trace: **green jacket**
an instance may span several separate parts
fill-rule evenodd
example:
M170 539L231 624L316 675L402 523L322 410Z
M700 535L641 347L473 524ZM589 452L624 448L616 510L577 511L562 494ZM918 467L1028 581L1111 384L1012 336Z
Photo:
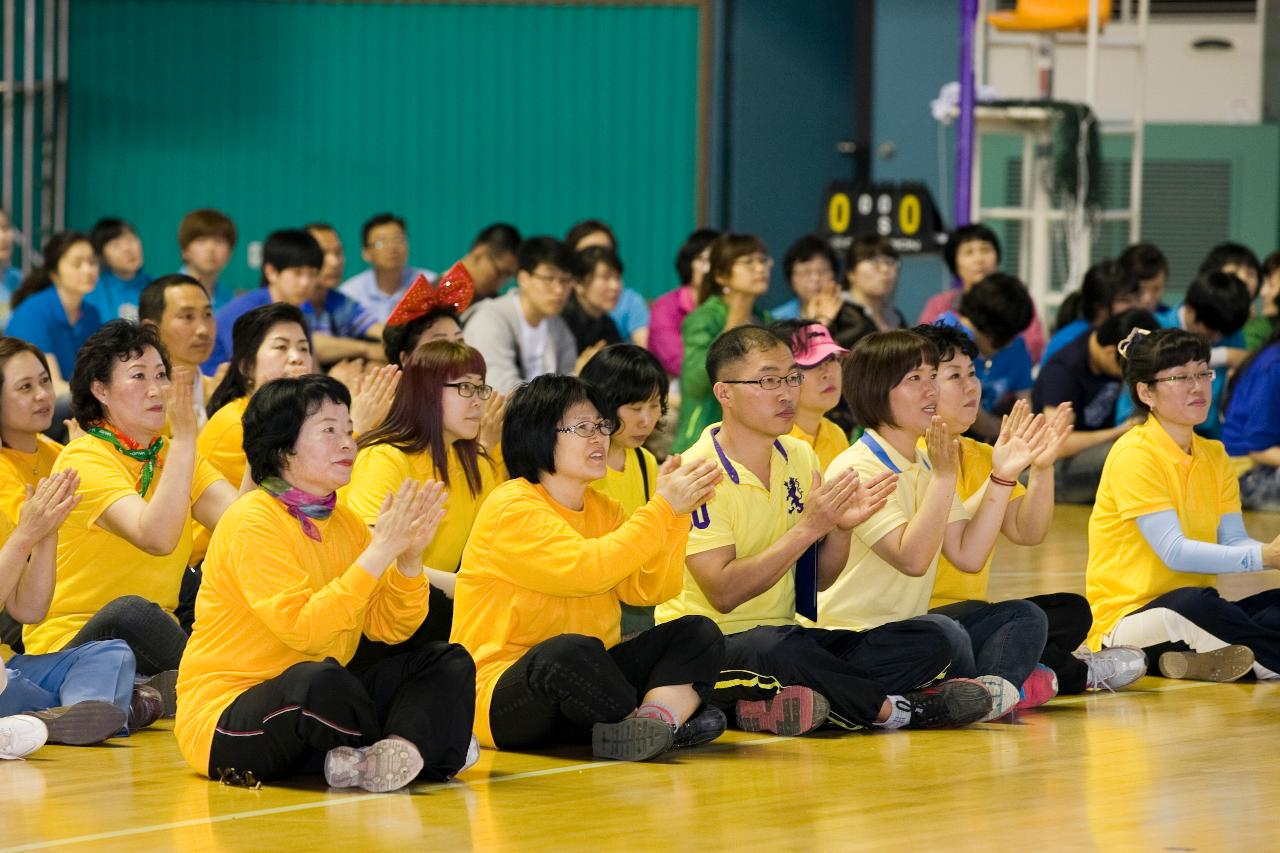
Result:
M721 419L721 409L712 392L712 385L705 368L706 355L712 343L724 330L728 314L728 306L720 295L714 295L684 318L681 330L684 352L680 383L681 404L678 423L672 446L673 452L682 452L695 443L705 428ZM769 313L755 306L752 319L758 324L763 325L769 322Z

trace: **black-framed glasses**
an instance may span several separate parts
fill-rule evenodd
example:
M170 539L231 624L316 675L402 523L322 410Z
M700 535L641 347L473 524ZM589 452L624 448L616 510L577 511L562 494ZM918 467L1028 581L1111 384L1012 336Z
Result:
M1168 383L1180 388L1190 388L1202 382L1211 383L1216 377L1217 372L1214 368L1191 374L1180 374L1151 380L1151 384Z
M571 433L588 440L598 434L607 437L617 431L617 425L610 421L584 421L569 427L556 427L556 433Z
M478 385L473 383L463 381L463 382L444 383L444 387L449 387L456 388L460 396L466 398L477 396L482 400L488 400L492 395L494 388L487 384L482 384Z
M726 384L747 384L756 385L765 390L777 390L784 384L793 387L798 387L804 382L804 374L798 370L784 376L768 375L753 380L719 380Z

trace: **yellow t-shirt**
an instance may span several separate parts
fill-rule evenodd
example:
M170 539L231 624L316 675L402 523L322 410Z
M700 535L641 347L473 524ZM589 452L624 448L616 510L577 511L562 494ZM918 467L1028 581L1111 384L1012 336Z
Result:
M0 512L16 524L20 508L26 497L25 487L29 485L34 488L42 478L47 477L52 471L54 463L62 449L62 445L40 434L37 438L37 450L32 453L23 453L9 446L0 448Z
M1190 455L1183 451L1153 416L1120 437L1107 455L1088 529L1089 552L1086 573L1086 594L1095 616L1088 643L1094 650L1122 618L1164 594L1179 588L1213 586L1213 575L1176 572L1167 567L1141 534L1136 522L1137 517L1171 509L1176 511L1183 534L1190 539L1216 543L1220 516L1241 510L1238 482L1222 443L1194 435Z
M624 456L624 463L622 471L616 471L609 466L605 477L593 482L591 486L619 503L628 517L656 493L656 483L658 475L658 463L651 452L642 447L627 450ZM648 497L646 497L645 481L641 473L641 466L636 457L638 451L643 462L643 470L647 476L648 490Z
M55 461L54 471L75 468L79 475L81 501L60 528L57 555L57 580L48 614L44 622L24 628L24 643L28 654L41 654L60 650L100 608L123 595L138 595L172 612L177 605L181 581L192 547L190 509L178 544L169 555L153 556L95 524L103 512L118 500L135 494L143 463L123 455L111 444L90 435L70 441ZM197 453L191 501L192 506L209 486L223 477ZM169 448L167 443L158 456L155 480L144 500L150 501L156 494Z
M889 533L910 521L919 509L931 476L931 466L925 453L917 451L913 460L906 459L875 431L868 429L861 438L835 460L826 473L828 479L848 468L854 468L865 483L887 470L898 470L898 481L895 491L881 510L854 529L847 564L833 586L818 594L819 616L818 625L824 628L864 630L927 613L941 548L922 577L908 576L878 556L871 547ZM946 523L969 520L971 514L954 494ZM882 450L889 464L874 452L877 447Z
M713 434L719 427L718 423L704 430L698 441L682 455L683 460L717 459L724 474L712 499L693 513L693 524L686 552L689 556L729 545L735 546L735 558L750 557L762 552L800 521L814 472L821 469L814 450L802 441L784 435L776 440L770 467L770 481L767 487L747 467L724 454ZM794 566L773 587L725 614L718 611L710 603L690 571L685 569L683 587L678 597L658 607L654 615L658 623L671 621L685 615L703 615L715 621L727 635L763 625L792 625L796 620Z
M212 415L200 432L197 441L197 450L226 480L239 489L248 463L243 449L243 432L242 419L249 401L247 396L229 402Z
M475 732L482 745L494 746L489 717L492 694L501 674L537 644L563 633L596 637L608 648L620 642L620 602L640 606L658 604L679 592L680 570L689 528L689 515L677 516L664 498L656 497L627 519L618 504L593 489L586 489L583 511L572 511L553 500L542 486L518 478L499 485L483 504L463 556L456 587L452 641L464 645L477 667Z
M368 528L353 512L339 505L328 519L313 521L322 536L318 542L304 535L300 522L289 514L281 502L259 488L235 500L214 533L204 565L193 632L182 658L177 686L179 709L174 730L182 754L195 771L207 775L214 730L222 713L242 692L279 675L292 665L331 657L345 665L353 657L362 633L375 640L396 644L409 638L426 617L429 590L423 575L407 579L393 564L378 580L355 561L371 540Z
M440 479L429 451L410 455L390 445L378 444L360 450L354 464L350 483L338 492L339 498L369 526L373 526L386 495L399 489L406 479ZM480 507L499 480L499 471L490 460L480 456L478 463L481 481L479 493L472 496L460 459L451 448L448 457L448 494L444 515L434 537L422 556L424 566L441 571L456 572L467 540Z
M827 469L837 456L850 446L848 437L840 427L825 417L820 420L817 436L811 436L804 432L798 425L794 424L789 435L800 439L810 445L815 451L823 470Z
M954 566L944 555L940 555L932 593L928 606L934 608L961 601L986 599L993 554L989 554L983 568L978 573L966 573ZM976 512L983 499L992 469L992 445L962 436L959 440L961 454L959 474L957 480L957 493L971 515ZM1011 490L1009 504L1026 495L1026 488L1018 482ZM924 449L923 437L917 447Z

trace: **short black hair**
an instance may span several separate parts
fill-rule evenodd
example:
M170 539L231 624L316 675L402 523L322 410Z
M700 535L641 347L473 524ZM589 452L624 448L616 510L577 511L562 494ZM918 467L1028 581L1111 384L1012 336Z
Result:
M1150 384L1160 371L1192 362L1209 362L1211 348L1203 338L1181 329L1160 328L1146 335L1136 335L1127 348L1121 354L1124 366L1124 376L1135 410L1141 413L1149 412L1149 407L1138 397L1137 388L1138 383Z
M1240 330L1248 319L1252 300L1247 283L1233 274L1225 273L1215 269L1200 273L1190 285L1184 299L1184 304L1195 312L1196 320L1210 329L1224 336L1230 335Z
M384 327L382 339L384 352L389 363L401 366L415 348L423 331L445 316L452 319L461 327L460 315L452 308L447 306L439 306L404 324L388 325Z
M309 268L320 269L324 262L324 251L314 236L307 229L280 229L269 234L263 245L263 275L262 284L266 284L265 269L268 264L278 272L296 268Z
M675 260L675 267L680 284L689 284L692 279L692 262L721 234L716 229L702 228L694 231L687 237L677 252Z
M814 234L808 234L797 239L787 250L783 260L784 274L789 285L795 264L809 262L818 257L826 258L831 268L833 276L839 276L839 267L836 255L827 241Z
M539 264L545 263L556 267L569 274L578 275L576 256L567 244L550 236L537 236L529 238L521 243L517 257L519 270L528 273L534 272Z
M522 478L537 484L541 473L555 474L555 451L559 435L556 431L560 420L568 409L577 404L586 402L594 406L604 420L613 421L608 409L608 403L594 386L577 377L553 374L548 374L536 378L515 388L503 421L501 443L504 461L511 478Z
M280 378L266 384L251 397L242 419L244 429L243 448L253 481L259 483L270 477L279 477L295 447L301 429L306 419L317 412L326 401L351 408L351 394L341 382L321 373L294 378Z
M1116 346L1130 334L1135 327L1152 331L1160 328L1157 320L1152 314L1142 309L1134 308L1111 316L1098 327L1095 332L1097 342L1100 346L1107 347Z
M714 340L708 350L705 360L706 372L712 383L719 382L725 368L744 359L753 352L767 351L779 346L786 348L790 354L790 343L765 327L753 325L741 325L727 331Z
M1137 295L1141 290L1139 280L1133 272L1118 261L1107 259L1091 265L1086 272L1080 288L1068 295L1059 308L1055 332L1072 322L1082 320L1093 326L1098 317L1110 316L1114 302L1121 297Z
M604 414L617 420L617 409L626 405L646 402L655 396L659 398L663 414L667 412L669 379L657 358L646 349L632 344L614 344L604 348L589 360L579 373L580 378L597 388L609 408Z
M222 380L211 395L207 409L209 415L236 399L249 395L252 390L249 373L256 363L257 353L271 328L280 323L297 323L304 331L310 341L309 327L300 309L288 303L277 302L255 308L236 318L232 328L232 351L228 368Z
M1168 274L1168 264L1166 256L1155 244L1144 242L1129 245L1121 254L1118 259L1119 263L1141 282L1155 278L1161 274Z
M890 392L912 371L922 366L937 366L939 361L937 349L930 340L913 331L899 330L869 333L855 344L846 360L842 383L843 394L857 423L870 428L877 428L883 425L895 426L889 398Z
M166 293L169 288L191 286L197 287L207 294L200 282L192 276L181 273L172 273L155 279L146 285L140 293L138 307L139 321L149 321L157 324L161 322L166 305Z
M106 245L117 238L126 234L136 234L136 229L124 219L115 217L105 217L99 219L92 228L89 234L89 240L96 254L101 256Z
M156 329L148 324L144 326L119 318L106 323L87 339L78 352L70 382L72 414L83 428L103 422L107 416L98 399L91 393L94 381L110 385L114 364L138 357L149 347L156 348L167 372L171 369L168 355Z
M1215 245L1206 255L1200 266L1198 272L1203 273L1221 270L1224 266L1229 265L1252 268L1259 275L1261 271L1261 265L1257 256L1250 248L1242 244L1228 241Z
M1002 349L1031 325L1034 314L1034 305L1026 288L1020 280L1008 274L996 272L990 274L961 295L958 311L980 332L989 338L996 350Z
M952 276L958 276L956 265L956 255L960 246L968 242L982 241L991 244L995 249L998 265L1002 256L1001 244L995 232L987 226L980 223L972 223L960 227L951 232L943 249L944 259Z
M614 250L604 246L590 246L577 254L576 262L581 278L586 279L591 277L597 265L603 263L621 276L624 271L623 261Z
M618 242L615 234L610 226L605 222L599 219L586 219L576 223L568 230L563 241L572 251L576 251L576 244L583 238L597 232L603 233L607 236L614 251L618 251Z
M398 225L401 230L407 235L407 227L404 219L391 213L387 212L374 215L367 220L363 225L361 231L361 238L362 246L368 247L369 243L369 234L373 229L382 225L391 224Z
M494 223L482 229L472 242L471 248L487 247L494 255L511 254L517 254L522 240L520 232L512 225L505 223Z
M951 324L942 323L916 325L911 331L931 342L937 351L939 363L950 361L958 355L964 355L975 361L979 356L979 351L975 342L963 329Z

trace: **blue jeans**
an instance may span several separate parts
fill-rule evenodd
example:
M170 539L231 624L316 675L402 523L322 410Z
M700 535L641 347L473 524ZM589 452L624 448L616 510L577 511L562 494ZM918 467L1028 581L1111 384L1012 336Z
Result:
M187 635L171 615L158 605L142 597L129 595L113 600L92 616L65 648L69 649L94 640L124 640L135 655L137 673L146 677L163 671L177 669L187 642Z
M954 661L951 670L953 676L970 678L980 675L996 675L1020 688L1037 664L1045 647L1048 631L1048 620L1043 610L1028 601L1013 600L996 603L972 601L950 606L918 618L936 621L947 633L952 645Z
M16 655L7 662L8 685L0 693L0 717L94 700L111 702L128 714L135 675L135 658L128 645L119 639L86 643L71 649L40 655Z

